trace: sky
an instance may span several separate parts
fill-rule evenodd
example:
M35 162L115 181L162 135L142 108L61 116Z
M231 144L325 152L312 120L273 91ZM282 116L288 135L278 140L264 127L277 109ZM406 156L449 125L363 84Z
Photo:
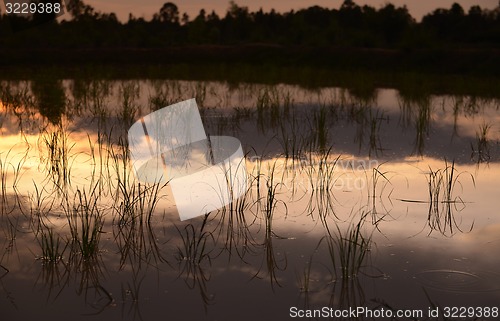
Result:
M84 0L84 2L92 6L99 11L108 13L115 12L120 20L127 21L130 12L136 17L143 17L148 20L157 12L165 2L172 2L177 5L181 13L187 12L191 20L195 18L201 9L205 9L208 13L214 10L220 16L224 16L229 5L229 0L144 0L140 1L134 0ZM499 0L389 0L353 0L359 5L368 5L378 8L389 2L397 6L401 6L406 5L409 10L411 15L419 21L426 14L438 8L450 8L454 1L462 5L466 11L473 5L478 5L485 9L493 9L499 4ZM269 11L274 8L277 12L287 12L292 9L297 10L315 5L331 8L339 8L343 0L235 0L237 6L244 6L248 7L250 11L256 11L261 8L265 11Z

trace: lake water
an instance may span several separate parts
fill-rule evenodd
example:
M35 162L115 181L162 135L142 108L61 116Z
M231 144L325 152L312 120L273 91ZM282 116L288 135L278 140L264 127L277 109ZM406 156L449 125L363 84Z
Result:
M497 320L500 303L500 197L500 110L499 99L451 95L409 96L387 87L362 94L343 88L304 88L297 86L167 80L66 80L46 81L0 81L0 170L1 192L0 309L6 320L159 320L284 320L312 312L310 319L357 320L398 320L438 320L428 311L438 309L442 320ZM212 136L234 136L242 143L248 177L248 192L225 208L187 221L180 221L169 184L144 184L136 181L130 165L126 132L137 119L155 110L188 98L196 98L206 133ZM338 311L364 307L371 312L343 318L334 312L327 316L313 315L324 307ZM449 307L473 308L448 316ZM399 310L408 315L395 317Z

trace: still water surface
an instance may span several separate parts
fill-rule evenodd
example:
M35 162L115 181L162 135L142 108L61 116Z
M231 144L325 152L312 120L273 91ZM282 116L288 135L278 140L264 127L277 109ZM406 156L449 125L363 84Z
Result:
M500 220L499 209L500 145L499 100L465 96L408 97L389 87L362 94L342 88L308 89L290 85L235 84L162 80L115 81L87 80L66 80L43 83L33 81L1 82L0 106L1 135L0 144L1 206L0 309L7 320L49 319L54 320L156 320L160 317L178 320L288 320L290 306L302 309L365 307L384 310L421 309L438 306L499 307L500 297ZM130 170L126 134L133 122L154 110L188 98L196 98L207 134L235 136L243 143L250 188L246 194L225 209L181 223L168 185L139 184Z

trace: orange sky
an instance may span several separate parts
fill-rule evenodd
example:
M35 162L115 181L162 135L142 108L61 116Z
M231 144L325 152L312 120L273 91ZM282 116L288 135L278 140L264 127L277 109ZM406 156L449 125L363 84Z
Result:
M115 12L122 21L127 20L130 11L137 17L143 17L149 20L154 13L158 12L163 3L170 1L176 3L181 13L187 12L192 20L202 8L209 12L214 9L220 16L224 15L229 4L229 0L146 0L139 1L135 0L84 0L84 2L91 5L98 10L104 12ZM355 0L356 3L360 5L368 4L377 8L384 5L385 3L390 2L398 6L406 5L409 8L411 15L419 21L423 15L432 11L437 8L450 8L453 2L457 2L461 4L466 11L473 5L480 5L482 8L493 9L499 4L499 0L393 0L389 1L385 0ZM280 12L286 12L292 9L296 10L314 5L332 8L339 8L343 0L239 0L235 2L240 6L247 6L252 12L262 7L266 12L273 8Z

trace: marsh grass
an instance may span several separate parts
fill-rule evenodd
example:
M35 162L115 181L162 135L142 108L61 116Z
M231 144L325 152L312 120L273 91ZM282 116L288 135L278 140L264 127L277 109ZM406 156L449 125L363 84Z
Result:
M266 236L264 244L265 252L265 262L266 268L271 286L274 290L274 284L282 288L282 285L279 280L278 273L286 271L288 264L288 260L285 252L274 248L274 239L270 236ZM260 271L254 276L258 277Z
M319 154L310 154L309 166L305 167L305 172L307 179L309 182L309 188L310 198L306 210L313 219L317 219L313 216L317 212L319 220L323 221L330 217L337 219L339 219L335 211L335 203L337 200L335 194L335 185L342 175L337 173L337 165L341 155L336 156L331 154L331 148L324 152Z
M322 106L313 112L311 127L311 131L313 135L312 141L315 148L317 150L321 153L327 151L328 139L329 130L330 126L328 122L328 115L329 113L327 107Z
M258 129L261 133L265 133L269 130L272 130L278 127L283 120L289 117L290 111L293 107L293 101L289 92L280 90L274 86L267 86L259 90L256 100L256 120Z
M208 290L212 261L222 253L231 255L234 248L243 263L251 264L248 256L262 255L262 263L254 278L269 278L272 287L281 285L286 276L288 241L277 234L282 213L287 220L289 208L300 216L306 212L323 223L326 233L320 243L325 249L331 270L335 293L341 293L332 300L332 305L362 306L358 276L364 272L373 242L368 228L375 229L386 213L380 216L375 207L391 186L391 173L380 167L366 169L367 190L369 206L357 218L347 222L337 215L343 211L336 201L335 183L343 173L337 169L340 156L333 155L329 138L335 121L343 117L357 122L364 139L369 131L369 154L382 150L380 139L381 127L386 115L378 109L368 107L376 101L367 93L367 98L351 97L344 102L334 101L329 105L314 102L304 107L314 108L302 114L294 107L291 93L276 86L261 87L249 84L243 100L252 100L253 107L237 107L229 117L204 104L210 99L220 99L221 106L231 106L235 86L214 95L205 83L198 83L190 89L180 81L155 82L154 92L149 97L150 110L156 110L186 97L187 93L194 93L205 117L210 118L209 111L214 110L217 131L246 129L239 124L251 124L277 138L285 164L283 169L271 154L267 169L260 157L249 176L251 188L245 194L217 212L183 225L176 225L172 234L163 224L166 214L155 216L167 184L145 184L134 180L125 133L133 121L142 111L137 99L141 88L137 81L118 82L120 106L110 114L107 98L116 81L87 82L83 100L74 103L84 110L89 110L98 122L96 142L88 135L92 172L85 179L89 187L77 186L71 175L71 168L76 160L65 121L43 128L39 143L43 164L53 184L35 183L27 198L31 210L25 215L31 219L31 227L38 243L47 283L54 282L63 288L69 286L69 280L74 280L79 294L83 294L98 312L113 302L113 298L101 283L110 261L120 260L119 272L126 270L129 264L134 272L134 279L122 287L122 299L136 303L141 299L145 276L135 275L136 271L150 272L151 266L159 271L167 265L175 269L165 251L174 242L173 260L178 263L179 275L190 289L198 288L205 305L214 301ZM445 163L445 168L427 173L430 199L428 223L432 229L451 234L461 225L454 215L456 207L465 204L455 191L461 184L454 164ZM424 100L406 102L402 123L415 127L418 147L429 132L432 110L429 103ZM22 174L23 162L11 164L11 154L3 152L0 156L1 202L10 205L8 196L16 187ZM310 194L308 209L302 213L291 206L298 185L294 179L304 173L309 185L304 195ZM311 292L312 257L297 277L302 293ZM477 144L472 151L488 150L490 125L483 125L476 134ZM12 207L4 207L8 223L7 237L14 240L23 222L9 217ZM60 213L60 203L68 225L59 230L48 219ZM112 222L113 240L101 244L106 222ZM28 104L29 98L22 95L5 98L13 104ZM291 190L283 191L285 179L292 180ZM117 250L102 260L103 250ZM372 226L366 227L369 214L373 215ZM111 115L119 123L108 126ZM21 108L16 107L15 112L20 115Z
M175 227L179 234L181 243L177 246L177 250L175 256L178 261L179 277L183 278L186 285L191 289L198 288L206 311L208 305L214 302L213 297L209 295L207 282L210 280L210 274L206 271L211 265L213 252L216 241L213 232L206 230L209 216L205 215L198 230L193 224L189 224L180 229L176 224Z
M59 260L57 263L46 261L42 261L40 273L37 277L35 284L41 284L41 287L47 289L47 299L46 301L48 304L51 298L55 301L62 293L65 285L67 285L67 278L65 275L67 266L65 264L63 260Z
M96 117L99 121L105 121L107 114L107 110L106 106L107 104L107 100L111 93L110 87L108 82L104 80L98 80L92 79L86 91L87 95L87 106L90 105L91 109Z
M341 278L338 282L333 282L333 286L331 292L330 302L330 306L335 306L339 308L348 309L352 307L366 306L366 299L363 286L362 285L359 277L352 277L350 278ZM354 319L357 320L365 320L364 318Z
M0 217L4 215L13 212L19 204L19 201L9 204L11 199L10 195L15 195L14 199L17 199L18 194L17 191L17 187L22 174L22 169L27 159L30 148L29 144L25 144L25 148L23 152L18 153L14 153L12 148L5 152L0 153Z
M14 249L18 231L20 230L20 219L18 216L15 220L15 222L8 216L6 216L6 222L2 222L0 226L4 228L3 232L4 232L7 243L5 247L6 252L12 251L12 249Z
M262 219L264 232L263 241L258 247L256 243L255 250L259 248L263 249L263 259L260 267L252 278L263 278L262 271L264 268L269 279L272 289L275 285L282 286L279 282L277 273L286 270L287 264L286 256L277 253L274 247L274 243L275 239L280 240L284 238L275 233L273 226L275 212L282 206L284 211L284 216L287 217L288 207L285 201L278 199L278 195L281 189L284 185L282 181L282 176L280 179L281 170L277 160L267 163L267 168L263 172L260 166L262 165L259 158L259 167L258 176L254 180L263 190L255 203L258 210L258 217Z
M197 82L192 90L193 93L194 91L194 96L198 105L203 109L204 105L207 95L207 84L204 82L199 81L201 82Z
M33 186L34 192L30 193L28 191L28 196L27 198L30 206L29 213L22 213L30 219L30 225L32 230L35 235L43 229L45 225L44 220L48 213L52 211L56 206L57 202L53 191L48 189L44 186L39 187L37 183L33 181ZM24 206L19 208L23 211Z
M120 139L116 145L110 143L107 155L108 185L115 188L110 192L114 199L113 208L119 225L140 223L139 224L149 223L153 215L158 204L165 196L164 192L169 182L161 182L143 183L138 181L133 174L133 170L130 163L130 156L128 148L128 143Z
M86 316L93 315L97 315L101 313L107 308L113 305L114 301L113 295L106 289L101 281L106 275L106 266L100 257L98 256L87 259L74 252L70 252L70 255L63 271L62 279L64 283L60 284L61 290L65 289L61 285L74 287L77 295L82 296L87 307L91 309L93 312L82 314Z
M143 317L140 307L141 297L141 291L143 283L146 277L146 273L141 273L141 269L136 270L132 269L132 282L127 282L126 287L122 282L121 286L122 318L126 315L130 316L132 315L134 319L136 318L142 321ZM125 310L127 303L130 303L130 306L128 310Z
M211 248L207 242L210 241L215 241L213 233L205 230L208 217L206 214L201 225L199 231L196 230L193 224L188 224L183 229L179 229L176 224L175 227L181 238L181 244L177 248L177 252L176 256L179 262L186 261L198 266L202 261L206 260L210 261L211 260L210 256Z
M19 107L26 106L32 106L34 102L34 97L30 94L29 86L27 82L17 82L17 84L10 82L0 82L0 99L3 105L15 109Z
M144 263L148 264L164 262L168 263L163 252L162 247L154 227L153 217L158 206L166 196L166 189L168 182L158 182L146 183L140 182L135 178L130 162L130 156L127 141L119 137L116 143L110 140L106 143L105 154L105 164L106 174L96 181L96 185L102 183L109 193L108 197L98 192L101 198L111 197L109 209L112 217L114 239L120 254L120 269L124 268L127 262L140 265Z
M127 131L131 127L135 120L136 116L140 109L137 100L140 95L140 87L138 81L122 82L119 89L120 92L121 108L119 111L117 116L124 131Z
M25 132L28 128L28 133L33 124L33 120L35 112L32 107L35 105L35 100L33 95L31 94L28 81L20 81L15 84L11 82L5 83L0 83L0 100L5 109L6 117L9 113L14 116L18 122L20 133L23 136Z
M132 284L128 283L126 287L124 287L122 283L122 285L121 289L122 297L122 301L125 302L128 300L130 300L135 304L133 305L137 305L140 299L140 291L142 283L144 279L144 277L139 280L134 279ZM139 315L140 317L140 312Z
M417 115L415 119L415 125L416 134L414 152L418 152L418 155L422 155L425 147L425 142L429 134L430 130L432 111L432 107L429 102L426 104L422 104L418 106L418 110Z
M126 224L149 223L155 211L157 205L165 196L164 192L168 182L164 183L160 182L144 183L137 181L132 173L132 169L129 162L129 157L127 148L122 146L123 153L117 153L111 149L108 157L112 159L112 166L107 167L113 172L108 175L114 178L116 188L113 194L115 200L113 206L118 217L118 225Z
M94 259L99 253L99 243L104 223L104 218L101 207L99 209L99 195L96 194L97 188L97 184L89 189L89 191L77 189L72 202L66 210L66 216L70 230L72 243L71 246L73 251L77 250L80 255L86 260Z
M306 265L300 275L297 275L297 279L300 291L307 294L311 289L311 279L312 265L313 255L311 255L309 261L306 262Z
M385 117L384 112L377 109L374 115L372 109L370 109L370 117L369 122L370 126L369 143L369 152L368 154L370 158L373 152L375 152L375 155L378 156L378 152L383 150L380 138L380 134L381 126L382 121L388 121L388 117Z
M383 121L388 122L388 118L382 110L376 106L376 100L372 101L361 101L349 105L345 117L350 121L356 123L356 134L353 141L358 143L358 148L360 152L365 145L368 150L368 156L371 157L374 153L377 157L379 152L383 152L382 141L380 138L381 127ZM369 105L374 103L374 106Z
M285 253L274 247L274 242L277 240L283 240L284 238L276 236L272 230L272 226L268 225L271 223L266 222L264 240L262 244L263 253L263 257L261 265L256 272L252 278L252 279L256 278L263 279L262 272L264 268L272 289L274 290L275 285L282 288L282 284L280 283L278 274L285 271L287 269L288 263L287 257Z
M291 116L281 120L279 124L277 139L282 148L283 154L286 160L291 159L293 165L301 158L303 154L303 150L306 146L307 142L303 134L298 134L303 131L301 126L299 117L296 114L295 109L292 109Z
M65 190L67 186L71 185L71 167L72 163L71 152L76 143L70 143L69 138L69 134L62 123L57 124L53 130L44 130L39 137L38 145L40 158L40 163L43 164L48 175L53 182L61 191Z
M315 176L316 182L313 188L316 191L324 192L328 193L332 191L337 178L336 176L337 164L342 155L335 156L331 154L333 148L330 148L324 152L325 153L320 154L315 163L317 163Z
M66 239L68 252L64 251L64 257L55 255L56 261L44 259L40 274L36 280L35 285L41 281L42 288L47 288L47 304L53 293L53 300L56 301L64 292L64 290L69 288L74 289L77 295L83 297L87 306L96 312L88 314L98 314L111 305L114 301L112 294L104 288L101 282L106 266L99 256L95 255L88 257L83 256L79 246L75 246L75 241L70 238ZM52 234L53 240L50 251L56 255L56 251L58 242L56 234ZM50 228L47 228L46 235L52 233Z
M102 134L98 130L98 139L94 142L91 137L87 135L88 144L89 146L87 158L85 162L89 163L91 168L90 175L86 179L90 186L97 184L98 188L98 194L103 197L109 195L112 189L112 178L110 175L109 165L111 164L110 157L105 146L105 142ZM113 146L109 140L111 138L108 135L108 146Z
M368 188L368 197L370 201L369 206L372 220L372 224L376 226L389 214L384 204L383 197L384 195L391 203L391 197L393 189L393 185L391 181L395 174L389 171L383 170L382 167L385 163L381 163L371 169L371 177L366 181L369 181ZM383 208L383 213L379 213L377 209L377 205L379 202ZM386 190L389 185L391 189L388 193Z
M148 100L149 104L149 107L151 111L155 111L159 109L167 106L171 104L173 102L172 101L169 94L165 88L163 88L162 84L158 82L154 82L153 87L154 93L150 93L149 96Z
M458 195L456 195L455 190L457 186L462 187L460 177L468 172L457 172L454 159L450 165L445 159L445 167L442 169L434 170L429 167L429 171L427 175L427 180L429 196L429 212L427 221L430 228L429 235L433 231L438 231L442 234L452 236L456 231L463 232L460 227L461 222L457 220L456 213L457 205L465 206L465 201ZM474 187L475 185L475 180L473 175L469 174ZM474 224L472 223L469 231L471 231Z
M205 215L198 231L193 224L188 224L181 230L176 224L175 227L180 236L181 244L177 246L177 250L175 255L178 261L179 277L182 277L186 285L191 289L198 288L201 297L206 311L208 305L214 302L213 297L209 295L207 282L210 280L210 275L206 270L207 266L210 267L212 259L211 255L215 244L215 239L213 233L206 230L208 219L208 215Z
M134 225L137 221L140 224L149 223L151 220L157 205L163 197L162 192L163 188L167 186L167 183L152 183L152 184L137 182L134 181L132 187L127 187L119 182L119 187L121 191L120 203L117 209L118 215L119 213L120 224L126 224L130 223Z
M288 210L288 208L285 202L277 198L280 189L283 185L282 181L276 175L279 170L277 168L277 162L275 161L271 164L273 165L269 164L265 178L265 189L266 193L262 200L263 204L262 208L262 212L264 220L266 236L266 239L270 238L276 235L273 230L273 226L274 216L275 212L280 204L284 207L286 217Z
M120 269L124 268L128 261L131 266L136 265L140 268L144 264L152 266L156 266L161 263L169 263L165 256L163 246L169 241L161 242L160 244L160 239L156 232L150 224L130 224L128 225L115 225L115 228L113 229L114 239L120 255Z
M68 240L63 240L60 235L54 232L53 228L45 226L46 227L41 229L38 237L38 241L41 248L42 255L38 258L47 264L56 264L63 259L63 255L69 244Z
M413 152L419 155L423 155L426 141L430 132L430 128L432 123L433 105L430 96L426 95L417 95L400 92L398 99L400 108L400 123L404 129L413 125L415 132L414 148Z
M314 192L327 193L333 190L337 178L336 176L337 164L340 159L341 155L336 156L332 155L332 146L329 149L320 153L316 153L312 152L307 154L308 158L305 162L307 166L303 168L308 180L310 190Z
M212 96L218 94L209 88L205 82L198 82L195 84L189 84L183 81L175 80L152 80L149 84L153 91L149 93L148 103L150 111L154 111L180 101L190 98L195 98L199 107L204 111L205 109L205 101L208 95ZM219 105L223 106L222 97L219 101Z
M164 184L143 184L134 182L133 186L127 190L123 190L124 194L120 194L119 204L115 205L113 211L117 214L112 217L116 225L113 230L115 239L120 253L120 265L123 266L127 260L140 263L145 262L149 264L153 260L157 263L167 261L163 253L162 248L153 226L152 218L158 203L163 197L161 193Z
M330 260L332 264L333 272L333 276L345 279L357 277L361 269L364 265L368 254L371 248L371 234L367 236L363 230L364 223L368 214L367 212L362 212L358 222L351 222L345 231L341 229L338 223L334 223L336 231L332 231L326 223L325 227L327 234L325 237ZM340 268L340 274L336 271Z
M259 92L256 103L256 107L258 118L258 122L260 125L261 131L270 124L273 128L277 123L280 116L280 103L279 92L273 87L266 87Z
M491 160L490 149L490 142L488 137L490 129L491 129L491 125L485 123L480 126L478 131L476 131L476 142L475 146L471 143L471 148L472 152L471 155L471 159L475 160L479 164L484 162L487 163Z
M222 248L228 251L230 260L234 249L239 258L243 260L247 252L253 252L257 242L251 232L251 228L259 217L251 211L255 203L251 201L251 195L252 191L249 187L243 195L229 203L228 205L218 210L217 214L209 220L215 221L215 226L213 229L213 233L216 238L216 243L222 243Z
M0 275L0 280L4 277L10 272L9 269L0 264L0 268L3 270L1 274Z

